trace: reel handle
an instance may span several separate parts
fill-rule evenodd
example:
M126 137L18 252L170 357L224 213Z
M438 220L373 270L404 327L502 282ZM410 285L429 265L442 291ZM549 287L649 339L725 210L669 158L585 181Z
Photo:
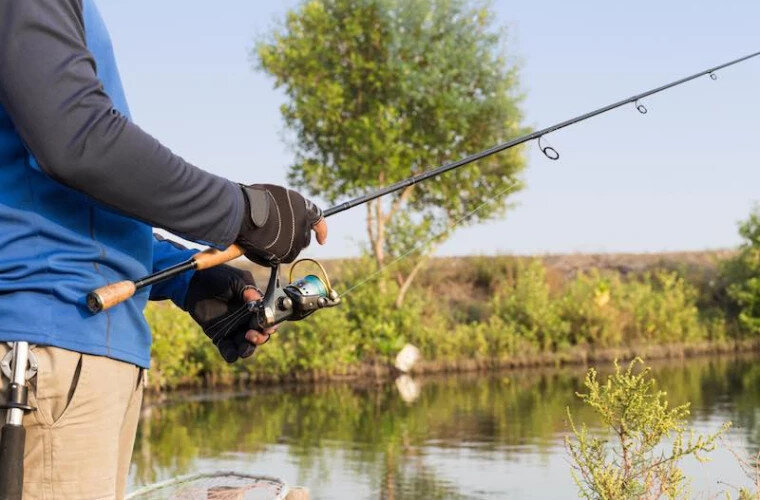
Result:
M271 268L266 289L264 296L259 299L248 304L249 311L255 313L251 320L252 326L256 326L261 329L273 326L277 321L276 315L277 307L276 301L282 293L280 286L280 266L276 265Z

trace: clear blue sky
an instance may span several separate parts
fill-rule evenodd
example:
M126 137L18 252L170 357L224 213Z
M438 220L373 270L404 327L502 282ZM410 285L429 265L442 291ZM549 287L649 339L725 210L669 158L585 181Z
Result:
M760 197L760 146L760 58L720 72L717 82L705 78L646 100L649 112L645 117L628 107L551 135L550 141L563 155L559 162L550 162L531 144L525 176L526 189L513 199L519 205L502 220L459 230L438 254L548 253L626 251L639 252L717 248L737 245L736 224ZM283 125L277 108L284 98L267 76L253 70L247 56L256 36L265 32L296 2L165 0L98 1L110 30L135 121L182 156L208 170L240 182L285 182L285 170L293 157L282 141ZM493 2L498 22L509 27L508 51L520 62L526 124L538 128L735 57L760 50L760 1L721 2L698 0L618 2L549 0L541 2ZM365 234L361 210L332 218L328 246L308 253L320 257L354 255Z

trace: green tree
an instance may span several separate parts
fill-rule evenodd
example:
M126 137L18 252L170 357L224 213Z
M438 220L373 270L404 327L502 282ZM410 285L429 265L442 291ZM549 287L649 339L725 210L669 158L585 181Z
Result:
M289 100L280 108L288 128L295 133L296 159L289 172L290 182L333 203L485 148L522 133L516 69L506 58L504 30L494 26L488 3L472 0L307 0L288 13L283 25L257 44L253 56L260 68L275 77L275 85L283 89ZM521 187L517 177L524 165L523 153L518 147L449 174L439 182L426 183L423 188L411 186L397 194L366 204L366 226L370 252L379 267L404 254L412 257L395 268L398 285L398 306L433 246L443 240L457 222L473 223L504 212L507 196Z
M743 240L737 256L724 263L722 269L725 280L729 283L726 290L729 298L732 302L729 306L729 311L735 314L742 329L751 334L760 334L760 208L756 207L752 212L747 220L740 222L739 233Z
M637 358L624 370L615 362L615 372L604 382L600 382L593 368L588 371L584 383L588 392L577 395L599 416L606 435L598 436L591 433L586 425L576 426L568 408L567 412L573 435L565 439L573 464L573 476L582 498L598 500L631 499L688 498L686 491L687 481L679 465L683 458L691 456L701 461L706 461L705 454L713 450L719 436L731 425L726 423L718 432L706 436L698 435L686 427L686 420L689 415L689 403L671 408L664 392L657 389L649 368L636 368L644 362Z

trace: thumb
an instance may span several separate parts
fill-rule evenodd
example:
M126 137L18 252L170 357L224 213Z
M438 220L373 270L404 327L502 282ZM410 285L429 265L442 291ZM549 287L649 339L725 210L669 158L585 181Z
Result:
M317 241L320 245L324 245L327 239L328 231L327 223L324 218L321 218L313 227L316 237Z

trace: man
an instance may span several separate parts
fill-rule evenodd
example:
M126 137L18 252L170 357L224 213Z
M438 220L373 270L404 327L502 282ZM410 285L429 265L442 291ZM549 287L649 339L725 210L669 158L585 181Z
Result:
M318 208L295 192L272 185L242 186L189 165L131 122L106 28L92 0L0 0L0 342L0 358L9 351L6 342L29 341L39 362L38 374L31 381L30 404L37 409L26 416L25 498L110 498L123 496L142 394L143 372L149 365L150 333L142 313L147 301L169 299L189 312L210 336L228 363L248 355L272 333L248 330L246 321L232 315L244 302L258 298L251 275L227 266L182 275L137 293L133 298L105 312L92 316L85 306L86 293L109 282L138 277L189 258L192 252L153 236L151 227L160 227L191 240L223 249L234 242L244 247L249 258L264 265L292 261L309 242L312 227L323 244L327 230Z

